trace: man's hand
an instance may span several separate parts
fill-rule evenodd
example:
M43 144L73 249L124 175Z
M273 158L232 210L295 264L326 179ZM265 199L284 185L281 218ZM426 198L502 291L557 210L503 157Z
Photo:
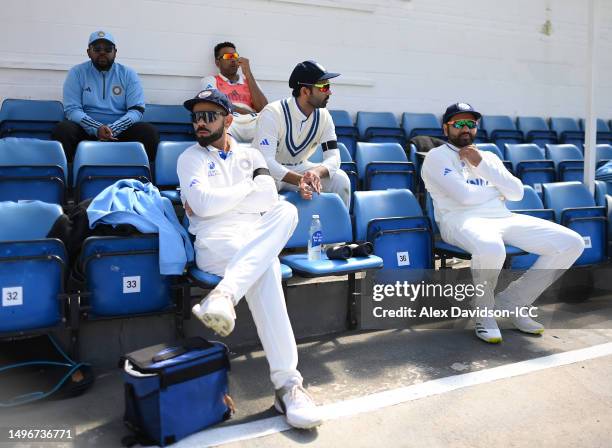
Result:
M469 146L461 148L458 154L459 154L460 158L465 160L471 165L475 167L479 165L482 160L482 157L478 148L474 145L469 145Z
M320 179L318 175L312 171L306 171L302 177L299 184L299 188L300 194L302 198L308 200L312 199L313 193L314 192L320 193L321 187Z
M114 137L112 131L109 126L105 125L103 125L99 127L97 132L97 136L100 141L117 141L117 138Z
M321 193L321 182L320 177L316 172L312 170L309 170L304 173L302 180L307 182L317 193Z
M185 202L184 206L186 214L190 217L194 214L193 211L189 205L188 202Z
M238 64L241 69L242 69L243 73L246 76L248 72L249 73L251 72L249 60L247 58L241 57L238 60Z

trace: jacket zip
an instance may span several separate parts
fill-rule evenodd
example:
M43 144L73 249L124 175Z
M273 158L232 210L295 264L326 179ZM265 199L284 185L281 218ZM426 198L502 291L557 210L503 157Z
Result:
M105 74L106 73L102 72L103 80L103 99L105 99Z

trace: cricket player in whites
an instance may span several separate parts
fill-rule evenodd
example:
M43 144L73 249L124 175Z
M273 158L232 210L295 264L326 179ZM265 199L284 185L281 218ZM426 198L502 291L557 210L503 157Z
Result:
M279 200L275 184L260 152L253 147L240 145L226 132L233 120L231 103L226 95L215 89L201 91L196 97L185 102L184 106L190 111L198 143L185 150L178 159L177 168L181 191L181 198L189 216L189 232L195 235L196 262L199 269L224 277L217 287L203 300L192 308L193 314L206 325L221 336L226 336L233 330L236 316L234 308L244 295L247 301L269 364L272 382L276 390L275 408L286 415L287 423L298 428L311 428L322 423L320 411L302 386L302 377L297 368L298 359L296 343L287 312L281 281L279 254L297 226L297 210L292 204Z
M349 209L350 202L350 179L340 168L340 155L333 121L326 107L332 93L330 80L341 74L329 72L317 62L308 60L297 64L289 78L289 86L292 90L292 97L270 103L261 111L258 117L253 144L261 150L279 190L288 190L299 191L302 198L309 200L314 193L327 192L337 193ZM323 161L319 164L308 161L320 143L323 151Z
M531 305L543 291L574 263L584 250L584 242L580 235L570 229L548 221L530 216L512 213L505 205L506 200L516 201L522 199L523 187L521 181L509 172L498 157L492 153L480 151L473 143L481 114L467 103L457 103L448 107L443 117L443 130L449 142L428 152L422 167L422 178L433 200L435 211L435 219L439 226L443 240L459 247L472 254L471 267L475 283L486 285L484 296L475 298L473 306L485 312L494 308L510 310L511 321L521 331L533 334L541 334L545 329L540 323L520 313L520 309ZM534 265L522 276L513 282L494 299L494 289L506 257L505 244L513 245L527 252L540 255ZM489 343L498 343L503 340L494 316L475 318L476 336Z

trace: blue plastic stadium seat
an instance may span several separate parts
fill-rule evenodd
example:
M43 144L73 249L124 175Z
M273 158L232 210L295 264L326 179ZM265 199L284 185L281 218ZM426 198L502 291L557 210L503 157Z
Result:
M352 241L352 230L350 217L339 196L331 193L322 193L311 200L305 200L300 197L298 192L284 192L280 197L295 205L298 211L298 225L286 245L288 249L306 248L309 237L309 229L312 215L319 214L322 225L323 245ZM371 270L376 270L383 267L383 261L380 257L373 255L366 257L355 257L344 260L330 260L324 253L321 260L309 261L306 252L281 256L281 262L287 265L296 273L304 277L314 277L344 275L348 274L349 285L347 295L347 323L350 328L354 328L356 324L356 302L354 294L356 290L356 273Z
M172 304L171 283L170 276L161 275L159 271L159 239L157 235L137 235L139 236L121 237L112 236L104 237L89 237L84 241L80 257L81 270L85 274L86 290L90 295L87 300L90 307L89 313L93 318L162 312L171 308Z
M65 248L61 240L46 238L56 220L62 215L61 206L38 201L20 202L0 202L0 290L2 294L2 306L0 306L0 337L24 334L36 331L47 331L65 326L66 302L63 297L65 272L67 257Z
M348 112L344 110L329 110L335 127L335 131L339 142L343 143L345 145L352 157L354 157L355 145L359 137L358 131L353 122Z
M177 160L184 150L196 143L194 142L183 142L161 141L158 145L156 154L155 165L155 184L160 190L160 194L164 197L166 197L176 204L180 203L180 195L177 189L179 182L177 171Z
M402 147L397 143L372 143L358 142L356 152L356 161L359 178L363 190L382 190L392 188L409 189L413 190L416 176L414 164L408 161L406 154Z
M551 130L543 117L529 117L519 116L517 119L517 126L520 131L522 131L525 137L525 142L532 143L542 146L548 143L554 144L558 142L557 133Z
M426 213L430 220L432 227L434 238L434 253L440 257L442 268L446 268L446 261L450 258L457 258L466 260L471 258L471 254L457 246L453 245L442 240L435 218L435 214L433 200L429 192L426 192ZM506 264L511 266L511 261L513 257L526 254L524 251L514 246L506 245Z
M612 131L606 121L600 118L596 119L596 140L598 144L612 144ZM585 132L584 124L584 119L580 118L579 121L579 126L581 131Z
M374 246L374 254L382 258L384 262L384 270L423 269L433 269L434 265L433 254L433 237L431 225L428 217L424 216L420 206L410 190L370 191L355 192L354 218L355 222L355 240L362 241L370 241Z
M564 117L550 117L550 127L558 136L559 143L574 144L580 148L584 143L584 132L580 130L579 126L575 119Z
M598 168L606 163L610 160L612 160L612 145L608 144L598 144L596 147L596 168Z
M555 182L555 166L553 161L545 159L543 149L532 143L527 144L506 144L506 157L512 164L513 168L513 172L523 183L532 186L540 195L542 183Z
M390 112L357 112L356 125L359 131L360 141L373 142L393 142L398 143L403 146L406 142L406 138L403 129L399 127L395 115Z
M547 144L545 148L545 153L546 159L552 160L555 164L557 176L556 177L558 181L583 181L583 176L584 164L582 151L572 144Z
M446 138L442 129L440 122L433 113L415 113L403 112L401 120L401 126L408 140L415 136L424 135L444 139Z
M194 266L189 269L189 273L191 277L195 282L199 286L206 289L213 288L217 286L222 279L222 277L203 271ZM291 269L287 265L280 263L281 272L282 280L286 280L292 277L293 273Z
M62 103L58 101L42 100L5 99L0 109L0 138L11 136L16 137L36 138L48 140L51 136L52 131L56 124L64 119L64 112Z
M492 152L494 154L503 162L505 167L512 173L513 168L512 163L506 160L505 159L502 150L496 144L492 143L477 143L476 146L482 151Z
M515 124L509 116L503 115L494 116L492 115L482 116L481 125L486 132L490 141L497 144L498 146L502 146L507 143L514 144L524 142L524 137L522 132L516 128Z
M168 105L146 104L143 120L152 124L158 129L160 140L175 141L191 141L195 140L193 126L191 121L190 112L181 105Z
M584 238L586 247L583 253L574 265L589 265L604 262L607 258L606 254L607 246L607 219L605 207L597 206L593 196L585 185L579 182L558 182L543 185L543 198L544 206L554 210L556 222L577 232Z
M94 197L104 189L118 180L128 178L139 179L146 182L152 179L146 152L143 145L138 142L111 142L83 141L78 145L73 165L73 185L76 189L75 199L78 203L84 199Z
M0 140L0 201L39 200L46 202L60 204L64 202L65 187L67 183L67 161L60 142L35 139L8 137Z
M594 198L597 206L607 206L606 197L607 193L607 183L599 180L595 180Z

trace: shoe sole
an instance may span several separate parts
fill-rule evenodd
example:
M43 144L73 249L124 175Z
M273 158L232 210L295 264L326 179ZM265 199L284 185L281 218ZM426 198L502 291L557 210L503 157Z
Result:
M490 338L486 338L482 337L477 334L476 333L476 337L481 340L488 343L493 344L498 344L502 342L503 340L504 339L500 337Z
M515 326L518 331L528 334L538 335L542 335L544 333L545 329L529 330L517 327L518 326Z
M275 399L274 406L276 411L281 414L285 415L287 423L294 428L301 429L312 429L319 426L323 423L322 419L311 423L302 425L295 422L290 422L286 415L284 410L278 399Z
M201 316L195 313L193 314L206 326L222 337L228 336L233 330L232 326L225 317L217 314L211 313L205 313L201 315Z

